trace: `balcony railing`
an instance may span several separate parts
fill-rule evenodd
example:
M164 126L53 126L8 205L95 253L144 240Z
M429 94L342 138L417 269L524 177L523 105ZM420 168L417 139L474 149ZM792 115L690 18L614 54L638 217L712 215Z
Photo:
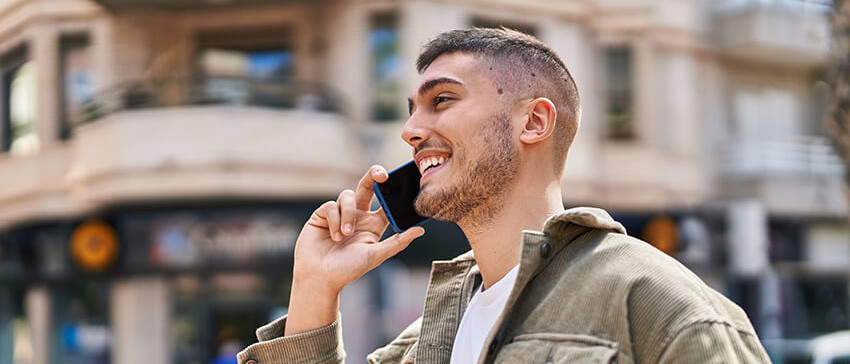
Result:
M828 53L830 36L827 16L833 10L828 1L822 0L722 0L714 3L714 30L718 48L729 56L750 61L780 64L797 67L820 67L825 61Z
M148 79L123 83L98 95L91 101L84 104L81 112L72 119L72 125L76 127L99 119L109 114L125 110L187 106L216 105L237 105L330 112L338 113L342 112L342 97L321 84L288 81L230 77L207 77L205 78L184 78Z
M780 9L797 12L828 13L833 10L832 0L722 0L716 2L715 11L722 13L735 12L746 10L757 9L761 8Z
M724 143L721 147L720 169L727 175L741 177L773 176L778 175L839 177L843 175L845 167L841 160L835 153L833 147L827 138L811 136L798 136L783 140L735 140Z

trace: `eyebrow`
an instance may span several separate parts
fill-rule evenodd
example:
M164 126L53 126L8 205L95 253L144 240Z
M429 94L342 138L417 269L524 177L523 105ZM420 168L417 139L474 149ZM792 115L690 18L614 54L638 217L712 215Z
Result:
M418 92L419 95L423 95L436 87L443 84L452 84L462 86L466 86L460 81L452 78L446 77L439 77L441 78L432 79L425 82L419 87ZM412 114L413 104L412 98L408 98L408 103L409 113Z

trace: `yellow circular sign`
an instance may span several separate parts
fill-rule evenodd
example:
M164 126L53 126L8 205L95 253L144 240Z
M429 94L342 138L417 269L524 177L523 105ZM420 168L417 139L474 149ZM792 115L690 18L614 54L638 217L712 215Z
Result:
M112 266L116 259L118 254L119 246L117 236L111 226L104 222L100 221L89 221L78 226L73 233L71 238L70 247L71 256L78 266L84 270L93 272L102 271Z
M669 255L675 254L679 249L679 231L674 221L666 216L660 215L652 218L643 231L643 240L647 241L660 250Z

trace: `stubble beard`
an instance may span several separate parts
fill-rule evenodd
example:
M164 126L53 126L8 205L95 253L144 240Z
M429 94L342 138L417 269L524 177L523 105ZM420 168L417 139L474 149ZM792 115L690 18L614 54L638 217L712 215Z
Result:
M495 115L488 131L483 134L483 144L486 152L479 157L458 182L434 192L418 195L413 206L419 214L439 220L456 223L466 230L484 225L504 207L507 192L513 185L519 172L519 154L511 140L511 121L509 115L503 112ZM455 165L456 169L465 166Z

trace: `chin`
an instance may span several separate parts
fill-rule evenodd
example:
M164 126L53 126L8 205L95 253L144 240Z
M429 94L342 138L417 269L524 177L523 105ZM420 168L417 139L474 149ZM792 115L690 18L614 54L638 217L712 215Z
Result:
M433 194L423 189L419 194L414 201L414 208L420 216L442 220L439 218L441 214L439 198Z

